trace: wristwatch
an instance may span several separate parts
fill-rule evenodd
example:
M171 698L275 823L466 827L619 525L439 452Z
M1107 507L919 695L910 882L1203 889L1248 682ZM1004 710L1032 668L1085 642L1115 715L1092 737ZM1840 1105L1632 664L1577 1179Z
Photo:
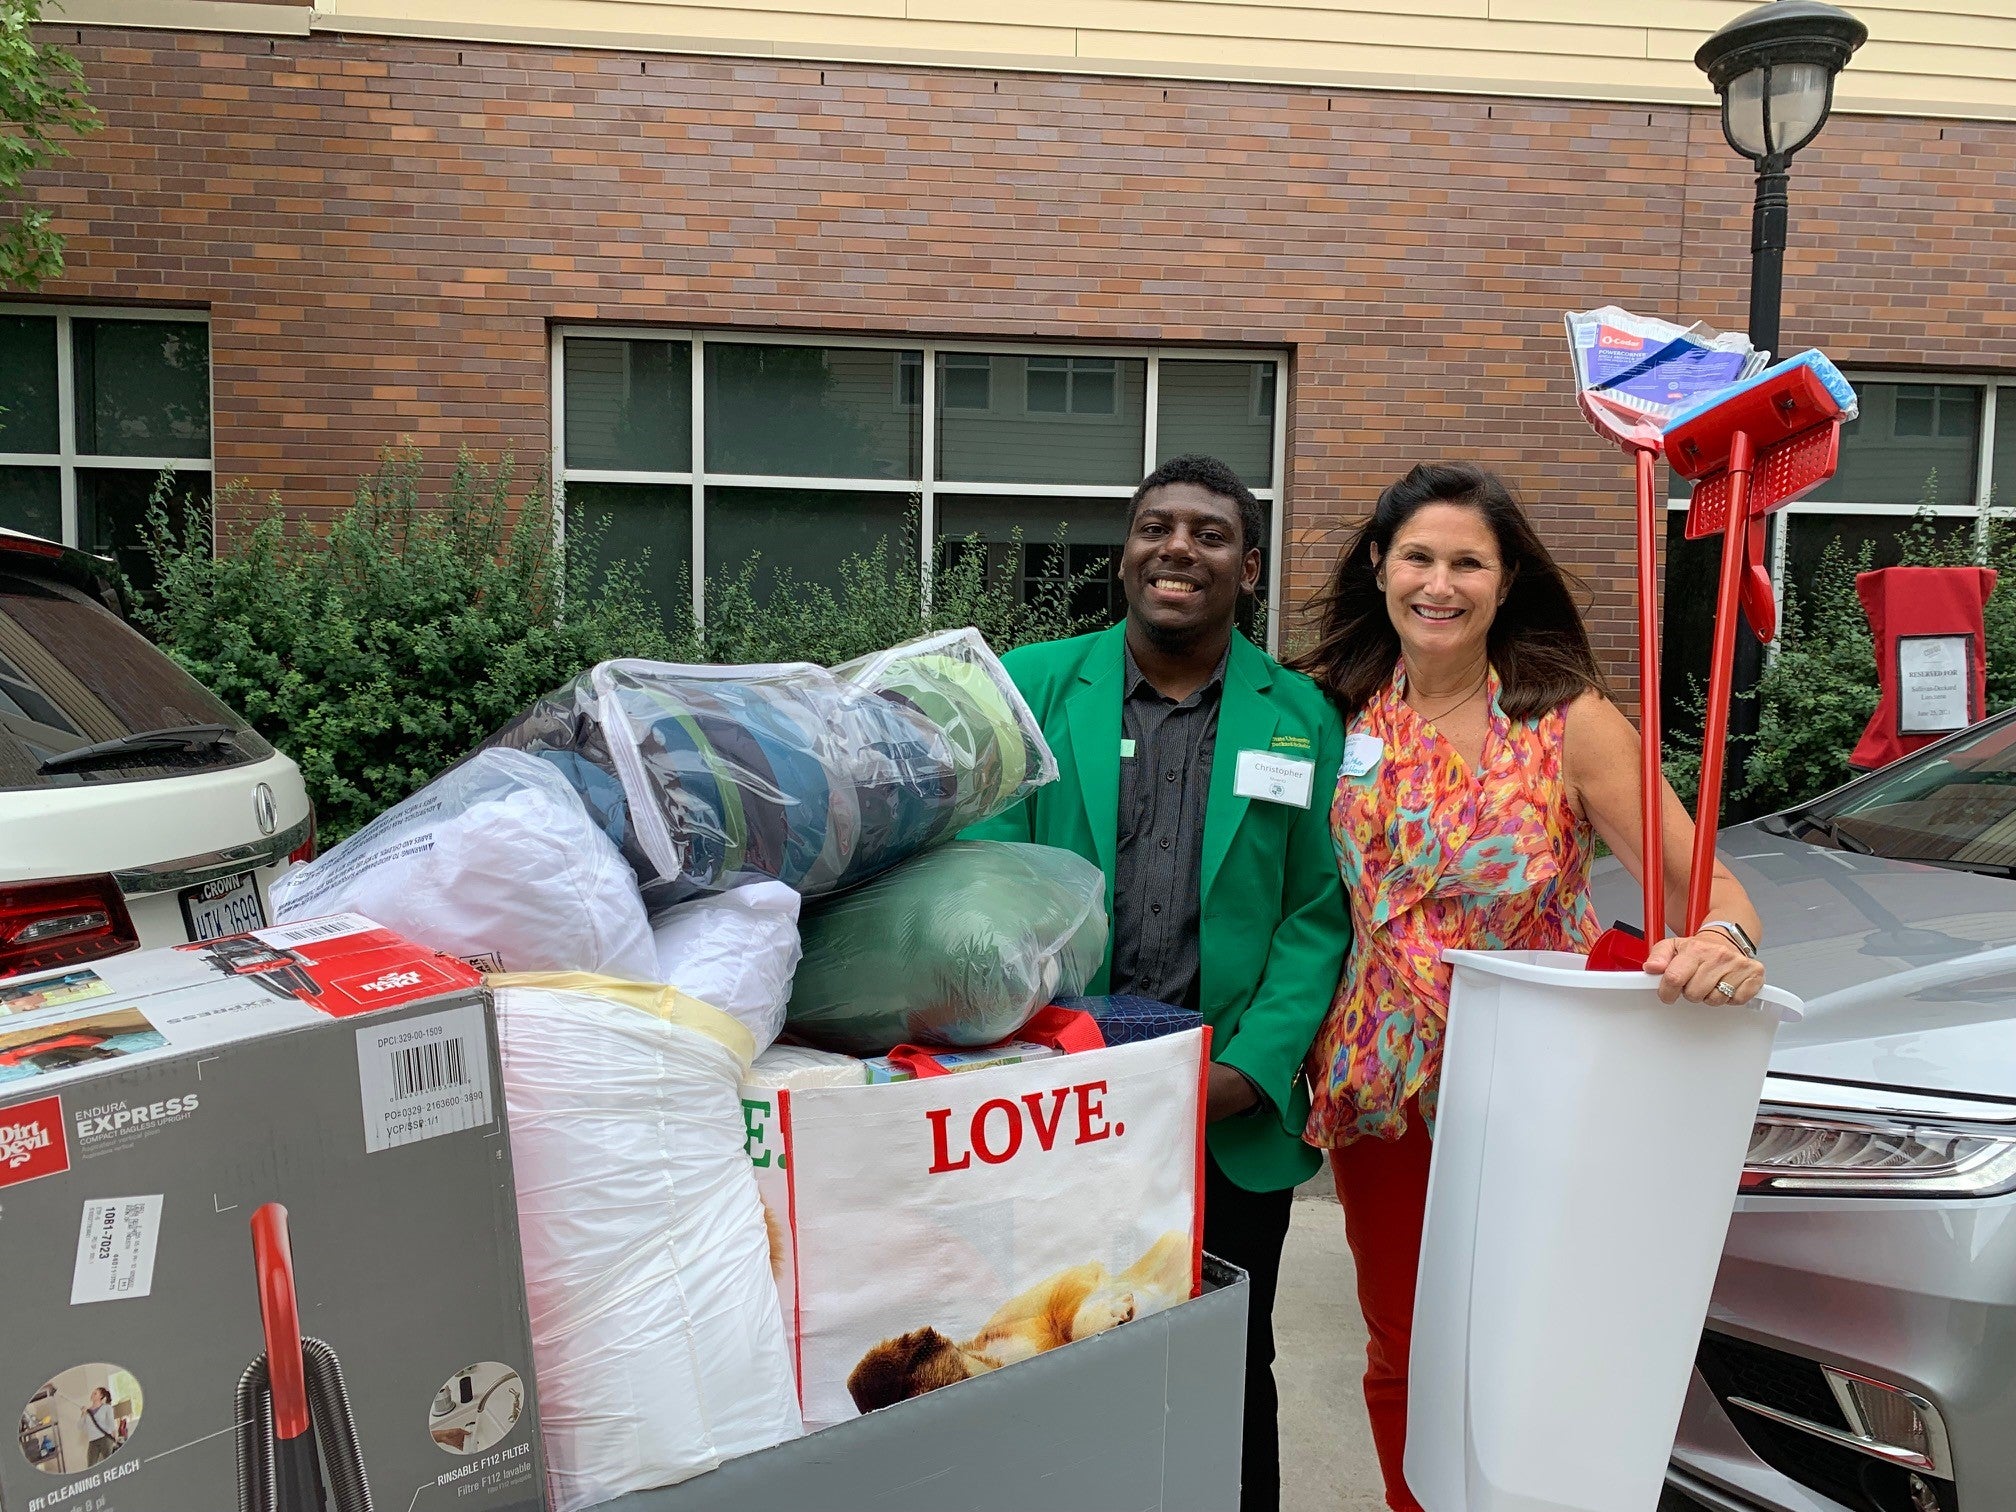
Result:
M1757 958L1757 947L1746 931L1736 922L1729 920L1711 920L1702 925L1702 930L1713 929L1724 933L1744 956L1753 959Z

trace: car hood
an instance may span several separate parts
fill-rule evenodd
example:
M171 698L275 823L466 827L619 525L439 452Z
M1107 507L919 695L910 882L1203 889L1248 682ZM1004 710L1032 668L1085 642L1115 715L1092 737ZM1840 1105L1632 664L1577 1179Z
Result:
M2016 881L1844 852L1777 835L1752 824L1723 831L1719 849L1762 916L1767 979L1804 1000L1804 1019L1781 1027L1771 1064L1775 1074L2003 1098L2016 1094ZM1597 908L1604 920L1639 917L1638 888L1614 860L1598 867Z

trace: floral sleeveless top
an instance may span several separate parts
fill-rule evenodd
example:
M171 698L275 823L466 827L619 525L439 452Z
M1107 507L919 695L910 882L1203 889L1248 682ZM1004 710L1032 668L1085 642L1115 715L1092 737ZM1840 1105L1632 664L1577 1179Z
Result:
M1598 932L1588 886L1594 834L1572 807L1562 769L1566 706L1530 720L1511 721L1499 705L1501 684L1494 668L1487 677L1490 718L1479 773L1405 702L1403 671L1399 670L1352 722L1331 816L1332 833L1355 930L1352 949L1336 998L1307 1060L1314 1105L1303 1138L1317 1147L1336 1147L1363 1138L1397 1139L1405 1130L1407 1100L1417 1095L1432 1132L1451 973L1440 954L1448 948L1588 950Z

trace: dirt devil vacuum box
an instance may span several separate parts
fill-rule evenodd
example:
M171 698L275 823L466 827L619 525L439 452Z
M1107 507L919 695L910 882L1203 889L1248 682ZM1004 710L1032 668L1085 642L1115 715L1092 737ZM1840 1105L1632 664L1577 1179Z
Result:
M529 1337L494 1023L477 973L351 915L0 981L0 1368L0 1402L19 1422L14 1444L0 1443L0 1508L7 1512L364 1512L364 1508L525 1512L545 1506Z

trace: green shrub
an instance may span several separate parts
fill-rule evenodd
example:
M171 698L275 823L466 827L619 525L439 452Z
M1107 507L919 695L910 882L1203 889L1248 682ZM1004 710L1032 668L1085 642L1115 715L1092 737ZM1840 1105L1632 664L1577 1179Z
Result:
M325 839L340 839L427 781L535 697L598 659L615 655L673 655L677 649L628 568L582 568L590 542L569 563L554 552L550 513L539 483L514 500L510 459L491 471L462 456L439 507L422 507L418 455L392 453L323 534L282 516L277 498L259 507L228 490L217 513L239 527L215 534L206 513L193 508L173 523L158 494L148 523L155 584L142 598L137 618L164 649L302 766Z
M1870 569L1872 554L1866 543L1852 560L1837 541L1827 544L1803 602L1797 586L1787 583L1779 644L1766 666L1754 695L1759 708L1757 735L1745 759L1739 796L1753 813L1780 809L1835 787L1849 779L1848 758L1875 711L1879 697L1873 639L1854 587L1855 574Z
M1829 543L1809 584L1785 586L1782 635L1755 690L1746 696L1758 704L1758 733L1743 757L1741 770L1725 776L1726 800L1744 813L1765 813L1804 803L1849 779L1848 761L1881 697L1873 639L1853 580L1873 566L1873 549L1866 543L1852 559L1837 541ZM1993 566L2001 574L1984 615L1989 713L2016 704L2016 525L1991 517L1982 535L1973 520L1954 522L1922 507L1902 536L1902 566ZM1698 736L1705 702L1697 680L1686 702L1683 729L1665 744L1667 779L1690 807L1696 798L1700 760ZM1926 498L1936 492L1936 478L1927 482Z
M601 562L597 532L570 523L566 554L558 553L543 479L517 490L509 456L491 470L462 455L443 498L422 501L420 457L411 450L390 454L325 532L284 516L277 498L258 504L227 488L216 512L221 530L198 508L171 519L166 488L157 488L147 547L153 571L135 617L165 650L303 768L325 843L340 840L432 778L531 702L600 660L624 656L687 662L810 661L829 664L936 629L975 624L997 649L1091 628L1069 608L1076 582L1049 582L1026 603L988 573L981 550L949 554L926 605L921 584L883 549L841 563L838 590L763 576L759 560L707 588L706 629L693 623L690 589L662 609L642 590L639 564Z

